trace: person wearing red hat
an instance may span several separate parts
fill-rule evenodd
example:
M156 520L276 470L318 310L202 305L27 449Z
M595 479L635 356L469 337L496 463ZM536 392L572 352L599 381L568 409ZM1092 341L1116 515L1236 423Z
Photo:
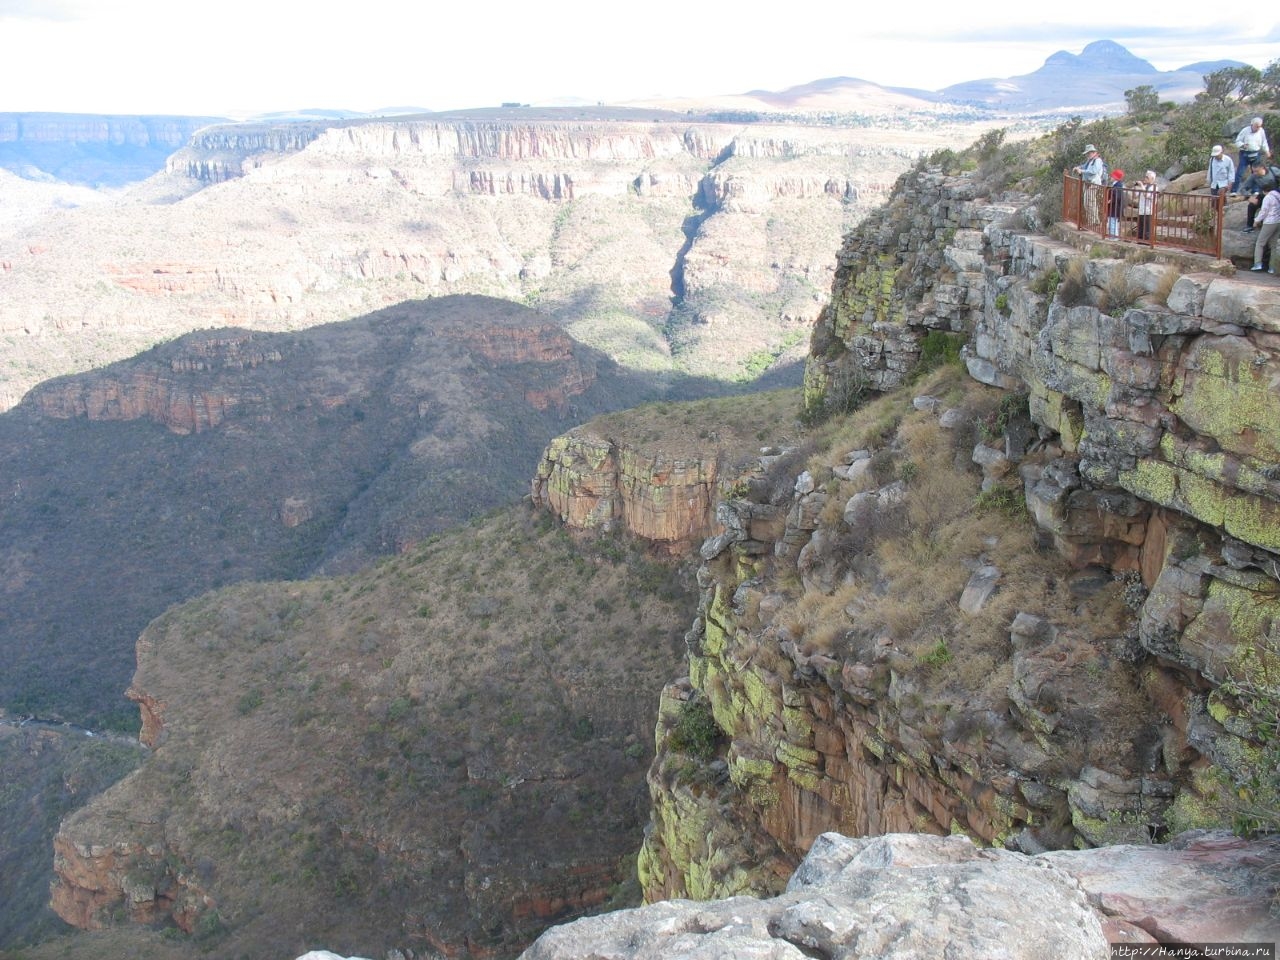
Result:
M1120 226L1123 218L1124 204L1123 170L1118 168L1111 171L1111 182L1109 188L1107 201L1108 205L1107 236L1111 238L1118 238L1120 234Z

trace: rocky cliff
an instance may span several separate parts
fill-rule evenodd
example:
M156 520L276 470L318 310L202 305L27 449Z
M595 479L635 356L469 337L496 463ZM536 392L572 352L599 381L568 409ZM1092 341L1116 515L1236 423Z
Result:
M763 437L790 439L800 433L791 406L792 391L702 401L680 406L665 403L599 418L553 440L539 461L530 487L533 503L550 511L573 530L612 534L623 532L673 555L686 555L715 530L717 503L739 477L744 464L756 457ZM773 424L767 432L760 429L763 423Z
M256 330L295 329L358 315L402 300L455 293L484 293L534 305L579 338L633 367L734 377L757 373L778 359L795 360L831 280L832 252L843 233L882 200L916 153L946 140L948 128L918 132L794 125L561 119L454 119L211 126L171 157L168 173L103 209L60 210L0 244L0 333L14 339L0 362L0 406L10 407L38 380L119 359L192 328L233 325Z
M973 180L921 168L901 181L890 203L847 238L830 300L815 331L805 387L810 412L835 415L783 497L749 476L720 507L724 530L703 545L702 604L689 635L689 676L664 692L651 785L655 816L639 865L648 898L776 892L814 838L827 829L863 835L899 831L966 834L982 842L1028 851L1149 840L1169 830L1239 821L1240 809L1275 810L1274 737L1267 726L1280 618L1275 482L1280 425L1275 369L1280 298L1211 260L1144 254L1027 231L1018 195L986 197ZM964 339L965 377L945 360ZM847 415L870 387L887 395ZM921 367L942 362L935 374L908 384Z
M51 113L0 113L0 166L33 180L56 180L71 184L114 187L143 179L164 168L167 157L185 143L202 128L218 120L210 117L98 115Z

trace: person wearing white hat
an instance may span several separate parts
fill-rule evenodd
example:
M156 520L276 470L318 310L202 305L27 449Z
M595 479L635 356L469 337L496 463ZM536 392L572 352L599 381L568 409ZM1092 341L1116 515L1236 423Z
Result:
M1089 144L1083 149L1086 159L1084 163L1073 168L1073 172L1080 176L1088 182L1097 185L1101 185L1107 176L1108 168L1094 144Z
M1229 189L1235 178L1235 165L1231 157L1224 152L1222 145L1216 145L1212 147L1207 176L1207 182L1212 196L1216 196L1223 190Z
M1256 116L1236 135L1235 144L1239 152L1235 177L1232 184L1232 194L1237 192L1245 170L1249 169L1260 163L1265 163L1270 157L1271 153L1262 117Z

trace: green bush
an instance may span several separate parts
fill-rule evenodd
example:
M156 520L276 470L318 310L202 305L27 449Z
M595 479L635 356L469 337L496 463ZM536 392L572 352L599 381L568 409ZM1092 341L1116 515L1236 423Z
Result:
M920 356L917 368L917 375L926 373L948 364L962 367L961 350L968 339L962 335L949 333L938 330L932 330L922 338L920 345Z
M715 754L722 732L714 720L710 705L705 699L695 698L685 702L682 706L668 741L669 748L703 762L711 759Z

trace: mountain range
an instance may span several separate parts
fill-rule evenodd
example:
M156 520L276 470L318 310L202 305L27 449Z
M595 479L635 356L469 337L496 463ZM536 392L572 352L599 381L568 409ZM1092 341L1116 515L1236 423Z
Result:
M1244 65L1236 60L1201 61L1163 72L1110 39L1088 43L1079 54L1059 50L1029 74L965 81L937 90L884 86L870 80L845 76L820 79L778 91L758 89L742 93L700 98L678 98L616 105L582 104L562 109L599 119L621 116L619 108L675 110L694 120L713 119L717 114L838 113L882 114L888 112L957 114L975 110L1000 114L1060 113L1122 109L1126 90L1145 84L1175 103L1189 99L1203 87L1203 76L1218 69ZM0 113L0 167L34 180L51 178L71 184L112 187L142 178L163 167L163 160L200 126L231 122L221 117L114 117L82 115ZM402 106L371 113L323 108L266 114L250 118L248 122L273 124L301 122L334 124L340 121L429 114L421 108ZM480 115L493 110L528 114L528 105L496 104L481 108ZM475 115L475 111L449 111L448 115Z

